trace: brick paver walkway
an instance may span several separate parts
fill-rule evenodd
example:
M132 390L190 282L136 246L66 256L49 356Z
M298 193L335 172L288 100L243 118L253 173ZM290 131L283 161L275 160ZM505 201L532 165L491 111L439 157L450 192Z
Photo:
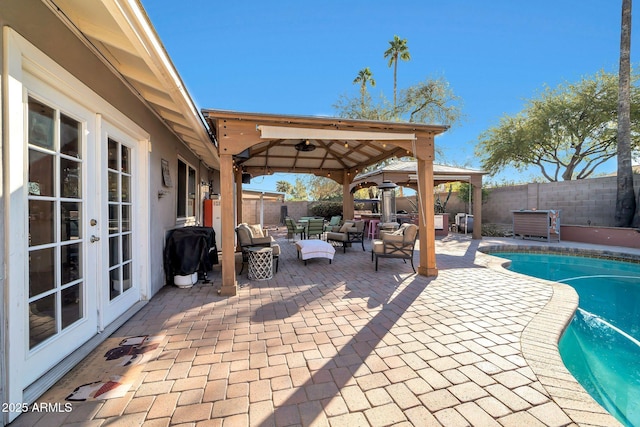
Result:
M439 277L429 278L413 274L410 265L400 260L382 259L376 274L369 254L356 247L337 252L331 265L324 259L309 260L307 267L296 258L295 245L281 238L280 271L269 281L251 281L240 275L238 296L218 297L219 273L214 273L214 285L199 284L189 289L166 287L115 334L122 337L143 334L165 334L158 357L144 366L141 376L124 398L73 404L71 413L21 415L11 426L257 426L526 426L615 425L615 421L585 394L560 363L554 341L575 306L575 297L548 283L486 267L488 256L476 253L478 241L448 238L437 242Z

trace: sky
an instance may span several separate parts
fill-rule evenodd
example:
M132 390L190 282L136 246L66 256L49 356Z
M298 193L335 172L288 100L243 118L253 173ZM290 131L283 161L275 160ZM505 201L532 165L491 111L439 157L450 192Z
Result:
M567 82L576 82L601 70L617 73L619 57L621 0L547 0L525 1L503 0L408 0L393 3L381 0L267 1L142 0L143 6L198 108L279 114L337 116L335 105L341 95L358 96L359 86L352 83L359 70L369 66L377 85L368 91L375 97L382 93L388 100L393 98L393 67L389 68L384 53L395 34L406 40L412 60L398 63L398 88L405 88L430 78L445 78L462 102L464 120L436 139L436 145L443 154L436 159L438 163L480 169L481 165L474 151L480 134L498 123L502 116L516 114L523 109L526 100L533 98L547 86L554 87ZM295 180L295 175L277 175L255 178L245 188L274 191L276 180ZM502 173L488 179L495 181L524 181L541 175L533 169L522 174L506 168ZM631 53L632 65L640 53L640 31L632 32ZM614 161L598 172L615 172Z

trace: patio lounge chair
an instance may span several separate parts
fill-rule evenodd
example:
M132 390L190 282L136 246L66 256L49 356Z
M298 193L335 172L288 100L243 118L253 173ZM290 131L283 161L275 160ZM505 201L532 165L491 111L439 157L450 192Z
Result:
M248 249L252 247L271 247L273 251L273 257L275 264L275 270L277 274L278 268L280 251L280 247L271 236L265 236L260 225L249 225L245 223L242 223L235 229L238 240L238 245L240 246L243 260L241 270L239 274L241 274L244 268L244 264L248 262Z
M288 217L284 219L287 227L287 239L294 239L296 234L300 234L300 238L303 239L305 238L305 227L301 225L296 224L296 223L292 218Z
M365 250L364 245L364 221L347 220L338 230L338 227L334 227L334 231L328 231L326 241L333 241L342 243L343 247L343 253L346 253L346 247L350 246L354 243L361 243L363 251Z
M397 231L391 232L381 232L381 238L372 241L372 263L375 259L375 270L378 271L378 258L401 258L406 264L406 260L409 259L414 273L416 272L413 262L413 256L415 244L418 232L418 227L414 224L405 223L401 225Z
M324 232L324 219L320 218L314 218L308 220L306 232L306 238L308 239L312 236L318 236L318 239L322 239L322 236Z

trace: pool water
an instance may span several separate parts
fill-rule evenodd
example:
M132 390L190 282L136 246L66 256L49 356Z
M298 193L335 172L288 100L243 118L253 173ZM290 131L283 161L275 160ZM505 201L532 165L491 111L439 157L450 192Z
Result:
M565 365L592 397L604 407L622 423L629 426L640 426L640 264L586 257L516 252L500 252L491 254L512 261L510 270L531 276L568 284L576 290L579 296L579 308L559 343L559 350Z

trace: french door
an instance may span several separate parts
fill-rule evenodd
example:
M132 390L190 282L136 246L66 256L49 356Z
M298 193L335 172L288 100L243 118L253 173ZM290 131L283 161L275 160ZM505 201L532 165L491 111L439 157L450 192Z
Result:
M90 113L80 108L66 108L29 96L26 121L27 151L27 194L26 213L28 228L28 282L25 308L28 325L26 368L24 372L26 385L35 380L48 368L66 355L64 349L72 350L96 333L98 316L96 290L100 277L94 263L98 256L97 246L100 240L99 211L96 207L96 189L100 182L91 171L95 169L95 144L88 144L86 137L95 126Z
M75 114L60 107L55 107L34 97L29 97L27 118L28 128L28 192L27 196L28 248L28 291L26 308L28 321L28 351L26 359L26 385L36 379L65 356L116 319L140 299L140 284L135 275L137 261L134 255L134 216L137 195L134 190L135 168L135 141L100 117L80 109Z
M0 360L7 368L0 384L4 402L23 402L45 390L51 379L59 378L67 367L63 362L76 359L67 357L104 328L114 328L123 317L149 291L148 218L149 208L142 195L148 194L148 154L149 135L132 120L11 29L4 27L5 44L2 86L3 120L3 145L6 155L3 165L3 185L6 190L5 227L6 263L4 297L5 328L1 331L7 344Z

